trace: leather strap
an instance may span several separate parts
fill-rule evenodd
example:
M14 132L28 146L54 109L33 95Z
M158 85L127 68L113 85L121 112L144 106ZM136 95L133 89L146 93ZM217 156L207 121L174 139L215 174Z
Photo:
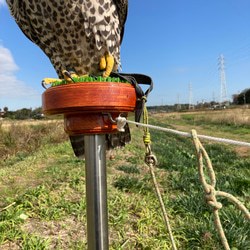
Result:
M148 76L143 74L127 73L120 73L112 72L110 76L111 77L118 77L122 80L125 80L132 84L135 88L136 93L137 97L135 115L135 120L136 122L140 122L141 117L143 113L144 106L147 100L148 94L152 91L153 87L153 83L152 78ZM140 86L138 84L149 85L149 88L144 92Z

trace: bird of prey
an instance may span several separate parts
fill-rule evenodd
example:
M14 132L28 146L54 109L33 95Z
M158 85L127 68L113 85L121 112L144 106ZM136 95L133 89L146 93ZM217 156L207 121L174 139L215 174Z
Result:
M117 72L119 67L121 67L120 52L120 46L123 40L124 28L127 17L128 9L128 0L6 0L11 14L22 31L31 41L41 48L44 53L48 56L60 79L65 78L68 80L66 72L71 76L77 76L90 75L108 77L112 71ZM128 125L123 133L106 135L108 148L123 146L130 141L130 135ZM80 158L84 153L83 136L70 136L71 142L76 155ZM46 77L43 83L48 84L54 80Z

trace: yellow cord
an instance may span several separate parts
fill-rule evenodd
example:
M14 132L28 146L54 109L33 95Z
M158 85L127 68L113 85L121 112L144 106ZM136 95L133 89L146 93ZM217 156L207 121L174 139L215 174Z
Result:
M144 127L144 134L143 139L145 146L150 145L151 143L150 135L149 130L149 128L148 127ZM146 103L144 106L143 114L143 118L144 124L148 124L148 114L146 106ZM143 97L146 101L147 100L145 96L145 99L143 96L142 99Z

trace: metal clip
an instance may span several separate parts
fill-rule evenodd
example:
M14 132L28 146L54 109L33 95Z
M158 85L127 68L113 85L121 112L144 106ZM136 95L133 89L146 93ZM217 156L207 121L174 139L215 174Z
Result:
M127 120L126 122L126 118L121 116L121 114L119 114L119 115L114 121L110 113L105 113L103 114L107 114L110 120L113 124L117 124L117 130L120 132L125 132L124 125L125 127Z
M121 132L125 132L125 129L124 128L127 122L127 121L125 117L121 117L121 115L120 113L118 118L116 118L117 124L117 130Z
M146 149L147 151L145 155L145 162L147 165L152 164L154 167L157 163L157 159L156 156L152 154L151 148L150 145L147 145Z
M114 120L113 119L110 113L104 113L102 114L107 114L110 120L113 124L116 124L118 122Z

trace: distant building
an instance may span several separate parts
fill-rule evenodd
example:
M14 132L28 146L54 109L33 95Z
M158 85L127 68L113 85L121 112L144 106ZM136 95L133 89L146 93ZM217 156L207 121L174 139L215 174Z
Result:
M38 113L35 115L34 116L35 119L40 119L45 118L45 115L42 113Z

